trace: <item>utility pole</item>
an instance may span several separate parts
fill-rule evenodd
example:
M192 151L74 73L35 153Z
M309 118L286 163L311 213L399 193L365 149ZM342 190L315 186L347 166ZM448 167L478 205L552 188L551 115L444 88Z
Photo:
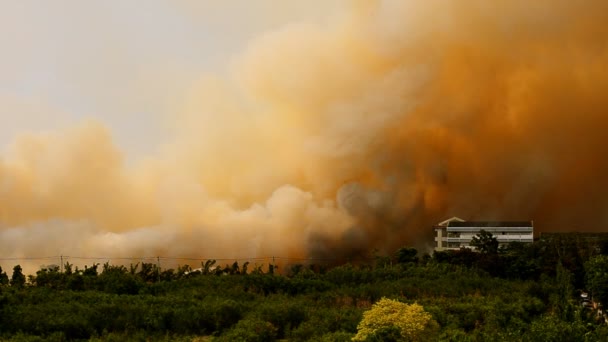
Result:
M63 257L61 254L60 259L60 272L63 273L63 265L64 267L63 261Z

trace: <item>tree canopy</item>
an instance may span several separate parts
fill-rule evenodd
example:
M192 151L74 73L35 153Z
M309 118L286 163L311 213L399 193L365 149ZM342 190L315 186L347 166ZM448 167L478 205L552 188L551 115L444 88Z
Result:
M587 288L591 291L592 297L604 305L608 305L608 256L604 255L598 255L588 260L585 264Z
M530 244L513 244L492 254L465 249L444 251L418 257L415 249L408 247L372 256L353 264L284 264L278 269L267 264L228 263L220 266L213 260L201 262L199 271L186 264L168 270L154 264L139 263L134 265L95 264L81 268L72 264L45 266L33 275L25 277L20 265L14 266L12 278L0 269L0 341L74 340L219 341L348 341L352 339L369 341L608 341L608 326L588 302L582 303L578 293L589 290L597 302L605 303L608 286L608 258L592 243L580 243L565 239L538 240Z
M482 229L478 234L473 237L469 245L476 247L480 252L490 254L496 254L498 251L499 243L496 237L491 233Z
M397 339L406 339L412 341L416 341L432 320L432 316L420 305L416 304L407 304L394 300L383 298L373 305L371 309L363 313L363 318L357 328L358 332L352 341L365 341L375 334L395 328L398 333Z

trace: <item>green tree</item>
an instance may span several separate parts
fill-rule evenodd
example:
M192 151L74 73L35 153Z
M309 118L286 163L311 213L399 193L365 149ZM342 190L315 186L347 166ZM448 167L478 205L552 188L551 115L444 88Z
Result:
M206 275L210 274L213 269L214 264L215 266L216 260L208 260L204 263L203 268L203 274Z
M585 263L586 277L586 286L591 292L593 299L600 302L604 305L608 305L608 256L604 255L598 255L590 259Z
M499 243L497 239L493 235L493 234L482 229L479 233L472 238L470 245L479 249L482 253L493 254L497 254L498 252Z
M64 283L65 276L60 271L59 266L55 265L51 265L43 268L36 272L36 277L32 277L30 280L30 284L40 287L47 287L56 289L61 288Z
M159 270L157 265L152 263L148 263L142 262L140 271L136 274L145 282L147 282L152 283L157 281L159 277Z
M216 340L219 341L233 341L268 342L275 341L277 329L270 323L256 318L249 319L241 319L233 328Z
M9 279L7 274L2 269L2 267L0 267L0 286L8 285L9 283Z
M232 265L229 270L229 274L231 275L240 274L240 269L239 265L237 261L235 261Z
M248 261L244 263L241 269L241 274L245 275L247 274L247 270L249 265L249 261Z
M529 329L522 340L527 341L545 341L549 342L574 341L595 341L592 339L585 339L585 325L580 320L568 321L564 321L553 315L547 315L535 320L529 325Z
M574 290L573 285L573 274L565 268L560 261L556 267L556 276L555 280L556 289L553 300L557 311L561 314L561 318L565 321L572 321L574 312L573 306L571 302L573 297Z
M98 282L101 290L108 293L123 294L129 294L133 295L138 293L140 289L143 285L141 280L136 276L132 275L126 267L122 265L111 265L107 263L103 265L103 272L98 277Z
M418 262L418 257L416 256L418 252L415 248L407 247L403 247L396 251L397 262L400 263L414 263Z
M73 274L73 267L72 269L73 264L71 264L68 262L66 262L64 266L64 270L63 273L68 276Z
M98 273L98 268L99 264L98 263L94 263L91 267L87 267L87 265L85 265L85 268L83 272L82 271L83 276L92 277L97 277Z
M25 275L22 273L22 269L20 265L15 265L17 266L14 266L10 284L15 287L20 288L24 286L26 281Z
M363 318L357 328L358 332L352 341L364 341L378 334L390 336L391 339L399 340L400 338L414 341L418 340L426 328L430 325L432 318L430 314L426 312L422 306L415 303L410 305L386 298L383 298L373 305L371 309L363 313ZM396 328L401 337L395 336Z

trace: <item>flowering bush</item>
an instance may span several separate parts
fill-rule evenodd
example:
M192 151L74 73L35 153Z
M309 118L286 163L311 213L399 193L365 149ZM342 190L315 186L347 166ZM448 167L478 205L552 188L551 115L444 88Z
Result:
M425 329L432 319L431 315L424 311L423 307L415 303L410 305L386 298L383 298L373 305L371 309L365 312L362 319L357 328L358 332L352 341L364 341L369 337L383 330L395 328L400 333L402 338L409 340L417 340L420 335Z

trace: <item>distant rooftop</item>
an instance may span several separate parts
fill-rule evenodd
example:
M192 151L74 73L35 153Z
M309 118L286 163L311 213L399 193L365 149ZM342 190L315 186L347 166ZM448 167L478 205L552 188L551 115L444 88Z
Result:
M448 226L449 223L454 221L463 222L464 222L464 220L458 217L454 216L437 224L439 226Z

